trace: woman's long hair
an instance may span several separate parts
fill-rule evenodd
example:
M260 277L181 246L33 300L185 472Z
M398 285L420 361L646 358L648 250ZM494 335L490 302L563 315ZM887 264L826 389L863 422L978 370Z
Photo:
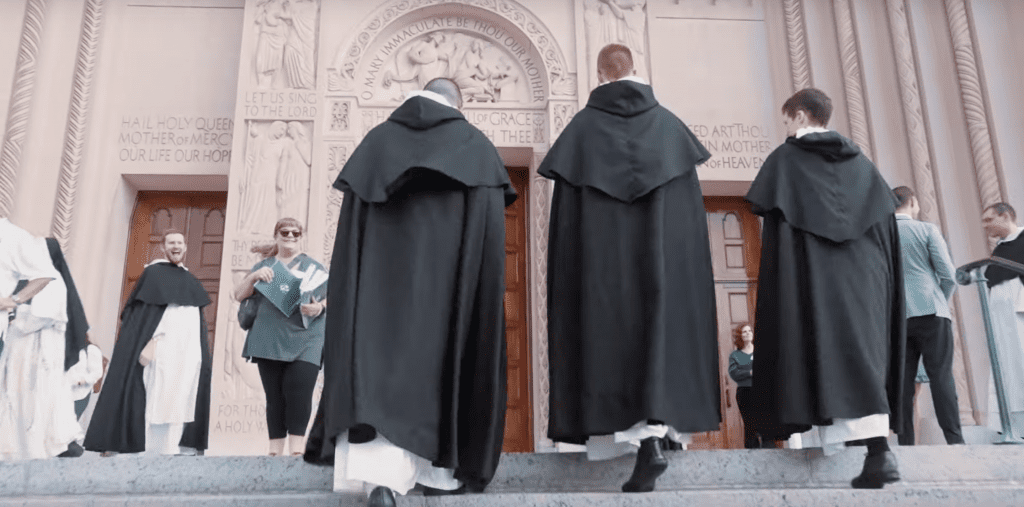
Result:
M276 238L282 228L290 226L296 228L302 233L304 233L304 228L301 222L294 218L286 217L280 219L275 225L273 234L274 242L262 244L252 246L250 250L251 252L260 254L264 259L278 254L278 247L276 243Z
M734 345L736 349L742 349L744 345L742 334L743 327L750 327L753 332L753 326L748 322L744 322L739 324L734 328L733 333Z

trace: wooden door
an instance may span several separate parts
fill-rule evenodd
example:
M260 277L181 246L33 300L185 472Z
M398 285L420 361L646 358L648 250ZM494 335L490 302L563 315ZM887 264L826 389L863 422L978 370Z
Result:
M505 208L506 243L505 248L506 291L504 296L508 365L507 375L508 385L508 395L503 452L533 452L532 409L530 382L531 377L529 336L527 324L527 238L526 234L528 202L527 184L528 180L528 168L509 168L508 172L518 197L514 204Z
M223 192L139 192L132 218L130 235L128 241L126 267L120 309L133 289L145 266L153 260L162 258L161 243L163 231L169 228L177 229L185 235L187 247L184 263L188 270L199 279L213 302L203 310L209 330L208 338L211 355L215 339L215 324L218 299L220 268L223 245L225 207L227 195Z
M718 322L720 377L722 423L719 431L703 433L694 436L692 448L744 449L743 424L735 399L736 384L728 376L728 358L734 349L733 330L742 323L753 323L761 244L760 223L758 217L750 212L750 204L740 197L706 197L704 201L707 214L714 275Z

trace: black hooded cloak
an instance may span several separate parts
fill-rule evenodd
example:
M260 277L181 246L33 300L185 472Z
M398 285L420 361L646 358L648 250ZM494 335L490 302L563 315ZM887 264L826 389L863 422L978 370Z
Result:
M516 196L495 146L456 110L422 97L413 97L401 105L384 123L370 131L346 164L333 186L345 193L331 263L324 354L325 384L320 407L307 447L306 460L322 464L332 462L336 439L347 430L374 429L396 445L445 468L452 468L470 490L481 491L494 475L502 445L506 404L506 350L503 300L504 288L504 209Z
M649 418L663 422L682 432L700 432L720 429L720 397L716 307L707 223L696 167L711 156L682 121L656 102L650 86L630 81L618 81L595 88L586 107L576 115L557 140L539 168L539 174L555 181L550 222L548 274L548 329L550 372L550 418L548 436L558 442L582 443L588 436L615 433Z
M789 138L767 158L745 198L753 204L753 212L764 218L756 313L753 393L762 420L761 435L781 440L812 425L830 425L835 418L853 419L881 413L890 414L890 428L900 429L900 398L905 346L904 297L900 246L892 191L870 160L849 139L831 131Z
M210 304L211 300L197 278L182 267L166 262L159 262L147 266L138 280L121 313L121 327L84 442L86 450L102 452L136 453L145 451L145 427L146 390L143 380L143 366L138 362L141 352L151 339L168 304L200 307L200 334L202 358L194 421L186 424L179 445L204 451L208 446L211 369L211 357L208 345L206 320L202 314L202 308Z

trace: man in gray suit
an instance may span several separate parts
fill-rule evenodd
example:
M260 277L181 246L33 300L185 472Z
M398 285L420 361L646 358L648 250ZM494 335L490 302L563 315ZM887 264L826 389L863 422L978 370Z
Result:
M910 188L903 186L893 189L897 204L896 215L902 252L906 301L907 333L906 358L903 386L903 405L904 415L903 430L899 437L899 445L911 445L915 444L913 409L918 360L923 359L924 368L930 380L932 398L937 418L947 444L963 444L957 396L952 371L954 345L948 301L955 289L954 268L945 242L936 225L916 220L920 210L916 196Z

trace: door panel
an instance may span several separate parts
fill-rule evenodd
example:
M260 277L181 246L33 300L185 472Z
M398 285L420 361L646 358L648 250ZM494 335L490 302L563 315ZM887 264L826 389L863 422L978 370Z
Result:
M506 291L504 296L508 365L507 377L508 383L508 397L503 452L531 452L533 448L532 419L532 406L530 384L531 375L530 366L531 356L527 323L527 294L528 288L526 276L527 260L526 220L528 197L527 192L528 170L524 168L509 168L508 172L518 197L514 204L505 208L506 249Z
M707 214L714 276L718 326L722 423L719 431L702 433L694 436L691 448L720 449L730 448L739 449L744 448L742 420L735 399L736 384L728 377L728 357L735 348L733 342L733 330L742 323L753 323L761 242L759 218L750 212L750 204L738 197L708 197L704 199Z

